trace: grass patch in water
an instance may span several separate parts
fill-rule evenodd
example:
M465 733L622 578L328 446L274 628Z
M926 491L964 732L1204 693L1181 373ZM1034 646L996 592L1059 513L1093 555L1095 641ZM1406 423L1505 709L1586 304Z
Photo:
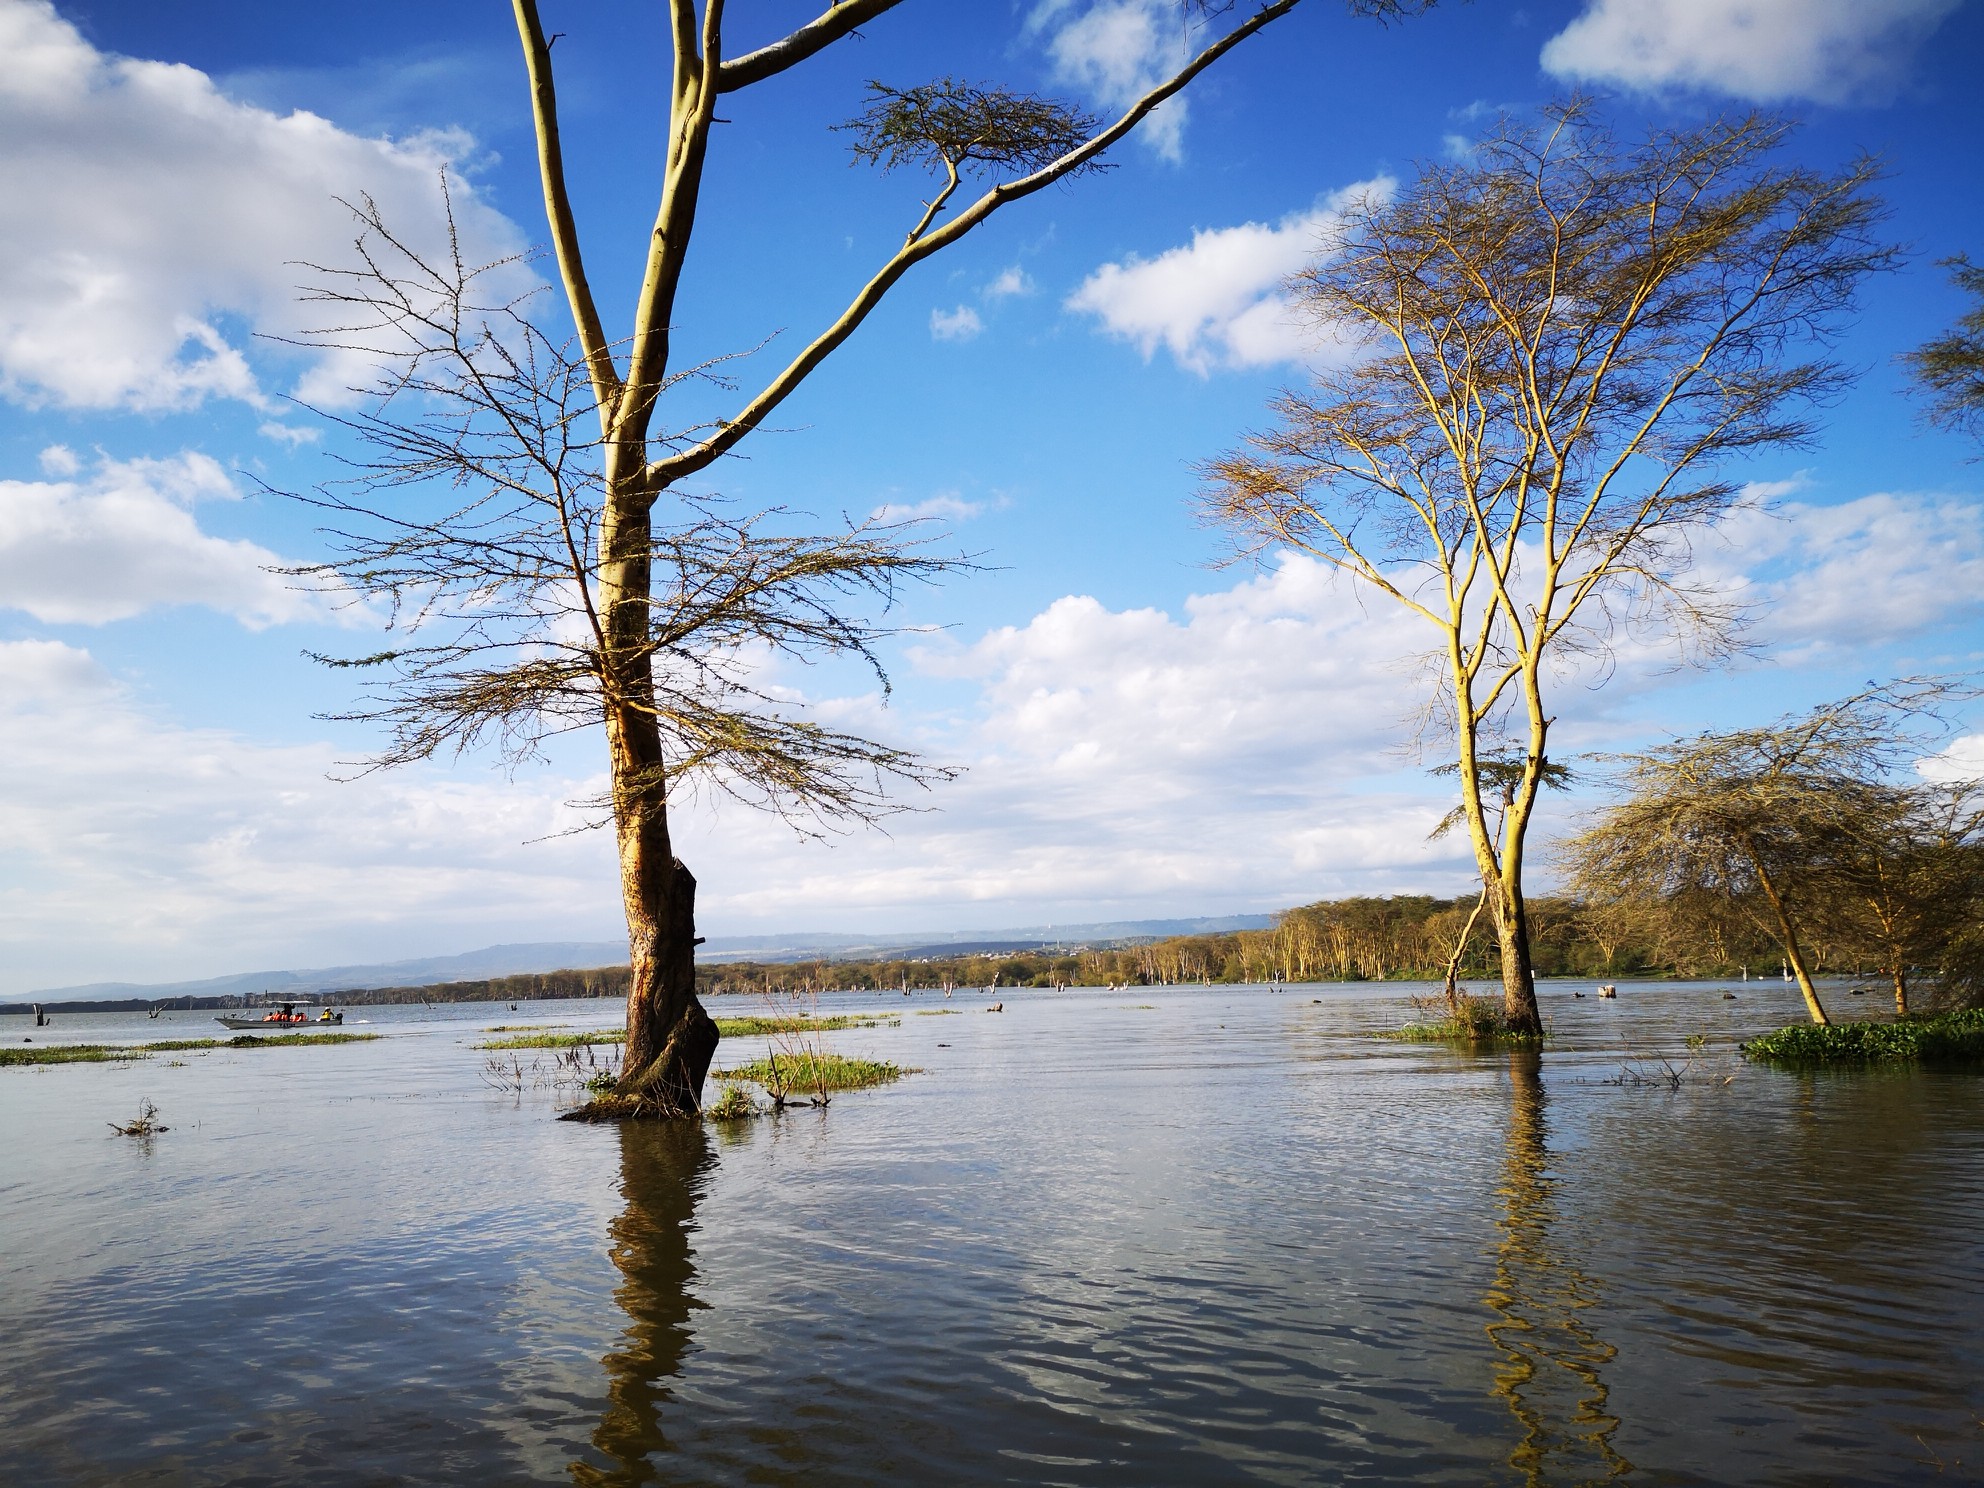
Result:
M932 1016L961 1015L962 1010L954 1008L917 1010L915 1016Z
M724 1037L763 1035L802 1032L827 1032L855 1028L870 1028L880 1026L880 1019L848 1015L835 1015L824 1017L811 1017L803 1015L751 1016L715 1019L719 1034Z
M1984 1008L1885 1023L1796 1024L1750 1040L1740 1046L1745 1057L1755 1061L1797 1066L1893 1063L1984 1063Z
M792 1054L775 1054L734 1068L709 1072L714 1079L730 1082L749 1080L773 1091L838 1091L866 1088L894 1081L913 1072L891 1063L852 1058L827 1052L804 1051Z
M703 1114L707 1120L728 1121L750 1118L761 1114L761 1108L741 1083L726 1083L719 1098L705 1106Z
M1457 1011L1448 1012L1444 998L1413 998L1414 1006L1423 1013L1435 1012L1441 1015L1391 1030L1376 1030L1368 1036L1396 1041L1458 1044L1473 1047L1512 1048L1539 1047L1548 1035L1508 1028L1500 1004L1492 999L1464 996Z
M49 1045L19 1048L0 1048L0 1065L47 1065L88 1062L119 1062L147 1058L151 1053L226 1048L248 1048L278 1045L337 1044L376 1040L381 1034L295 1033L259 1036L246 1034L227 1039L200 1039L160 1041L134 1046L90 1045Z
M626 1038L625 1030L601 1030L589 1032L569 1033L546 1032L525 1034L478 1044L475 1048L487 1050L572 1048L585 1046L624 1043Z
M123 1061L144 1056L134 1050L116 1046L88 1045L45 1045L33 1047L0 1048L0 1066L17 1065L50 1065L70 1063Z

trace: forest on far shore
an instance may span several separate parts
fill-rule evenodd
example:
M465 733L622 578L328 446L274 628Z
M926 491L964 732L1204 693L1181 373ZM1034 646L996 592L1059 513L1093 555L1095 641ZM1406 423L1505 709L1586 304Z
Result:
M698 995L757 994L789 995L834 990L957 987L1023 987L1350 980L1440 980L1474 908L1476 899L1404 895L1323 901L1282 911L1272 929L1184 936L1141 942L908 959L703 963L697 967ZM1718 936L1669 936L1661 925L1635 925L1612 910L1590 908L1568 898L1536 898L1527 903L1538 976L1737 976L1779 972L1779 954L1766 934L1723 926ZM616 966L410 987L353 990L329 994L322 1000L341 1004L589 998L626 995L628 969ZM1459 965L1464 979L1499 976L1496 939L1485 915L1474 923ZM1820 968L1833 972L1859 972L1852 946L1814 945Z

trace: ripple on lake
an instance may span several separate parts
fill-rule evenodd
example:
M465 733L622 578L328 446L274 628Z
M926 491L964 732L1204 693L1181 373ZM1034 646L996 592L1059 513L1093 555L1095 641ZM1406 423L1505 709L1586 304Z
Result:
M1587 1482L1631 1471L1652 1481L1907 1481L1983 1454L1979 1394L1980 1085L1960 1074L1797 1077L1733 1062L1732 1039L1796 1015L1795 997L1752 983L1733 1004L1704 986L1627 987L1615 1004L1544 991L1558 1037L1546 1056L1471 1056L1355 1036L1408 1015L1394 987L1141 989L953 1001L965 1014L834 1034L833 1045L928 1071L816 1112L722 1129L582 1128L550 1122L547 1095L502 1096L480 1084L479 1029L497 1021L607 1021L600 1003L386 1011L381 1043L2 1072L0 1165L0 1453L22 1481L1070 1483ZM1679 1057L1691 1032L1730 1081L1665 1088L1609 1084L1625 1061ZM145 1097L173 1128L147 1150L103 1128ZM890 998L888 1013L942 1002Z

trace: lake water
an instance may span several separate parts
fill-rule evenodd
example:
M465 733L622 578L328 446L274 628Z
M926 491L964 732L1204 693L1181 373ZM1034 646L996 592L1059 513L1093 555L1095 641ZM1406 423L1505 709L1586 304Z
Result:
M1091 990L958 995L827 997L820 1011L877 1010L900 1023L832 1034L830 1046L923 1071L817 1109L727 1126L593 1127L554 1122L555 1091L492 1089L474 1044L493 1023L611 1024L612 1003L362 1010L375 1044L158 1056L144 1063L0 1069L0 1480L25 1484L776 1484L1903 1483L1984 1479L1984 1084L1959 1072L1797 1075L1742 1065L1734 1041L1801 1016L1787 987L1628 984L1613 1002L1542 988L1555 1039L1545 1055L1475 1056L1359 1036L1411 1017L1399 985ZM60 1019L41 1038L144 1040L221 1033L208 1014ZM147 1144L108 1132L147 1099L171 1129ZM763 1041L729 1040L718 1062L751 1056ZM8 1016L8 1043L38 1032Z

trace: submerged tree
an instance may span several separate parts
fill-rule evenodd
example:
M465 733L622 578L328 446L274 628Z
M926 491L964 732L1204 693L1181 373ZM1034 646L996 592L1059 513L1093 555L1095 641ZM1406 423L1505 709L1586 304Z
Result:
M1815 1024L1830 1022L1814 984L1810 943L1819 936L1847 946L1873 944L1894 976L1899 1011L1907 1009L1906 966L1946 946L1958 922L1936 898L1952 886L1948 868L1931 868L1938 847L1957 848L1975 832L1974 820L1957 821L1944 804L1964 800L1938 785L1907 779L1904 771L1925 752L1924 735L1952 689L1944 684L1912 681L1876 688L1769 727L1704 735L1623 757L1617 800L1566 846L1564 855L1575 890L1592 903L1634 907L1653 917L1672 909L1695 923L1716 910L1748 916L1776 940Z
M1776 160L1788 126L1756 115L1621 143L1601 123L1587 100L1551 107L1539 127L1508 120L1465 163L1427 165L1395 201L1375 194L1350 210L1339 238L1293 285L1302 314L1353 353L1274 405L1276 425L1206 467L1205 511L1249 555L1290 547L1312 554L1425 621L1437 633L1438 715L1452 729L1465 824L1499 937L1506 1025L1525 1034L1539 1029L1524 904L1526 839L1547 773L1552 671L1607 657L1621 631L1656 632L1709 656L1733 646L1740 614L1690 579L1690 539L1725 517L1741 498L1730 462L1807 439L1811 408L1843 386L1844 371L1821 353L1864 274L1891 264L1867 162L1830 175ZM1521 772L1496 823L1497 782L1488 762L1514 755Z
M387 370L370 409L344 419L371 451L330 495L344 552L315 576L390 605L410 644L347 664L378 667L383 681L359 716L386 721L394 734L384 764L495 740L523 753L557 730L604 726L631 962L624 1069L615 1096L588 1109L595 1115L693 1114L719 1035L694 993L694 877L675 856L668 809L682 780L699 775L801 822L865 821L888 809L890 785L942 776L905 752L808 722L758 681L765 654L846 653L873 663L882 626L859 617L865 600L888 602L904 579L933 578L951 565L905 527L868 525L817 533L784 512L742 514L684 488L750 437L859 327L912 268L961 240L1004 207L1101 165L1103 154L1226 54L1294 10L1301 0L1260 0L1243 8L1181 0L1180 22L1207 26L1195 55L1105 124L1062 102L951 79L913 88L872 85L867 108L847 126L856 159L937 178L901 241L822 327L717 422L672 430L661 420L666 396L688 378L725 382L722 367L684 360L675 345L680 299L722 100L807 64L903 0L838 0L789 35L734 54L725 0L669 0L671 72L658 206L626 335L612 338L594 293L569 186L548 34L536 0L513 0L530 86L544 201L570 342L541 307L502 291L507 266L423 259L365 204L359 268L321 272L337 321L316 339L384 359ZM1350 0L1353 13L1382 16L1416 8L1424 0Z

